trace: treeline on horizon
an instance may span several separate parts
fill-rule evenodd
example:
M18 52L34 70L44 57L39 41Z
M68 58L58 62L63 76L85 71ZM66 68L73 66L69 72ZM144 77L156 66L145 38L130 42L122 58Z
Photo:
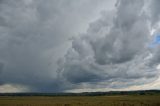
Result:
M119 95L160 95L160 90L141 90L139 91L117 91L101 92L90 92L74 93L0 93L0 96L112 96L116 95L114 96Z

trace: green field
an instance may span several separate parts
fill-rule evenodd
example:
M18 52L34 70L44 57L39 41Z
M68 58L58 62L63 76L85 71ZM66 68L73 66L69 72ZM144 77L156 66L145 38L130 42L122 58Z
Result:
M49 97L43 96L45 97L36 96L16 97L18 96L13 97L9 96L1 96L0 99L0 106L160 106L160 97L159 95L155 96L149 95L142 95L144 96L136 95L138 96L134 95L136 96L63 96L53 97Z

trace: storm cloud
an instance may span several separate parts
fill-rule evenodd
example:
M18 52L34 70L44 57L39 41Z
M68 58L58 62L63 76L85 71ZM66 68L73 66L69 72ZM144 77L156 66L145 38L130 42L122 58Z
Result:
M75 89L100 89L106 88L121 89L128 87L142 85L150 83L158 79L159 77L159 70L157 67L160 61L160 54L159 56L160 47L150 48L149 47L155 35L159 34L160 28L159 21L160 13L159 11L158 0L154 0L146 3L144 0L127 0L109 1L103 0L99 1L95 0L81 0L77 1L73 0L24 0L18 1L6 0L1 0L0 3L0 88L2 89L8 87L11 89L15 87L16 91L21 88L25 88L19 91L48 92L60 92Z
M153 38L150 32L149 28L153 28L151 23L156 19L150 20L150 18L155 14L150 15L146 13L144 7L146 3L142 0L141 1L137 0L119 0L116 4L116 9L111 12L107 12L102 15L100 19L90 24L90 26L86 33L74 39L72 43L72 48L70 48L64 59L62 63L63 67L60 72L62 78L75 85L75 89L78 88L93 88L91 89L100 88L113 88L117 89L124 88L135 85L143 85L151 82L155 80L159 77L159 71L156 67L159 63L159 47L150 49L148 46ZM153 8L152 6L147 8ZM151 12L155 11L151 9ZM154 29L157 30L158 28Z
M1 85L8 84L17 84L27 86L32 90L39 91L55 91L60 90L60 88L56 89L57 85L59 82L56 77L57 77L56 68L57 67L56 62L59 58L65 54L65 52L69 45L68 39L73 36L74 36L84 30L83 28L87 27L89 21L92 19L97 17L96 15L100 8L100 3L94 0L91 4L90 0L87 1L83 0L79 1L57 0L28 0L14 1L10 0L4 1L6 0L1 0L0 5L0 50L0 79ZM95 9L95 11L91 10Z

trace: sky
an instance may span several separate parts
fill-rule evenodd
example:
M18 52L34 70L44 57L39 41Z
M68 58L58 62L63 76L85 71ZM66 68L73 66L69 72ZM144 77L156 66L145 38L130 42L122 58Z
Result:
M0 0L0 93L5 92L87 92L129 90L137 90L160 89L160 42L159 38L160 34L160 0L13 0Z

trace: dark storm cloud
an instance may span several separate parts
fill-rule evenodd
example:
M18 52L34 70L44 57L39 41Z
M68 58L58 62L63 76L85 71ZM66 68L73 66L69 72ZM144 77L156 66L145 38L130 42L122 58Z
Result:
M52 92L64 91L69 89L88 88L94 89L101 88L116 88L114 89L122 88L134 85L139 85L148 83L154 81L159 76L159 72L156 68L160 61L159 47L153 48L148 48L149 43L151 43L152 37L150 33L153 28L157 34L160 30L158 25L159 19L159 12L158 0L153 0L146 11L144 7L146 5L144 0L118 0L115 6L115 9L101 12L101 18L98 14L104 6L107 10L112 7L108 7L113 4L113 0L109 1L103 0L99 1L95 0L81 0L77 1L73 0L15 0L2 0L0 3L0 83L3 87L9 84L12 85L27 86L31 91ZM83 34L78 34L84 32L88 26L87 32Z
M98 16L95 16L101 7L100 6L101 2L97 2L97 0L83 0L79 1L69 0L20 0L22 1L16 0L15 1L9 0L2 0L0 3L0 63L1 61L0 68L0 82L3 82L3 84L16 84L28 86L33 91L61 91L66 88L66 85L62 83L61 79L57 79L56 67L57 67L56 63L57 59L63 56L65 52L69 45L67 40L71 37L74 36L84 30L83 28L87 27L88 23L91 18L95 18ZM106 2L103 0L102 3ZM91 10L95 9L95 11Z
M62 78L71 83L71 84L75 84L75 88L81 88L76 84L80 84L81 86L86 85L84 88L91 88L95 89L96 85L100 85L96 88L124 88L129 86L145 84L153 81L158 78L160 72L156 69L156 65L159 64L159 60L158 51L155 54L155 50L149 50L148 45L150 41L150 31L148 22L150 22L153 20L148 20L149 15L144 11L145 2L142 0L141 1L137 0L119 0L116 4L116 9L111 12L106 12L102 14L101 18L94 22L90 24L90 26L86 34L82 35L79 37L73 39L72 46L69 50L65 57L60 66L61 68L59 72ZM152 64L150 64L154 61L152 60L156 61ZM154 55L153 57L149 55Z
M3 63L2 63L0 63L0 74L3 69L4 65Z

